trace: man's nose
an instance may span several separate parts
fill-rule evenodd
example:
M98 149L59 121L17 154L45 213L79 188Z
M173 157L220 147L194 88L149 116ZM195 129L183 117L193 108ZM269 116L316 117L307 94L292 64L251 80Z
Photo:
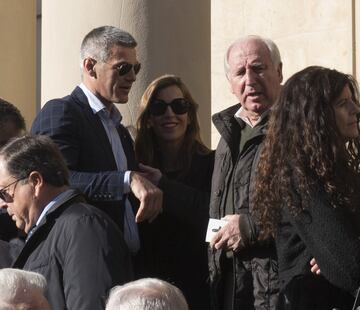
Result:
M246 85L254 85L256 82L256 75L254 71L250 69L247 69L245 75L245 79Z
M125 79L128 81L134 82L136 79L136 75L133 67L125 76Z

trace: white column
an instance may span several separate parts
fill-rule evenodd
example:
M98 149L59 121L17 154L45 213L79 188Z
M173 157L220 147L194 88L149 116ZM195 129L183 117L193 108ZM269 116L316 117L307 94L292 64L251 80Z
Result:
M0 0L0 40L1 44L0 59L0 66L1 70L0 81L0 97L14 104L20 110L26 121L28 128L31 123L36 111L36 0Z

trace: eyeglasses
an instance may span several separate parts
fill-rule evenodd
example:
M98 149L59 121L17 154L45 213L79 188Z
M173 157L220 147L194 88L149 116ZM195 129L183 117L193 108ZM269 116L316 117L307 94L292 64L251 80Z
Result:
M184 114L188 112L190 108L190 103L184 98L177 98L175 99L169 103L159 99L154 99L151 103L149 107L149 112L154 116L159 116L164 115L166 111L168 106L170 106L173 112L178 115Z
M118 65L113 68L118 71L119 76L123 76L130 72L133 69L136 76L138 74L141 68L141 64L140 63L132 64L124 62L119 65Z
M4 201L4 202L8 202L15 197L14 196L14 195L17 183L22 180L26 179L28 177L23 177L19 179L18 179L4 187L0 190L0 199ZM15 184L13 192L13 193L11 196L7 191L7 190L10 186L14 185Z

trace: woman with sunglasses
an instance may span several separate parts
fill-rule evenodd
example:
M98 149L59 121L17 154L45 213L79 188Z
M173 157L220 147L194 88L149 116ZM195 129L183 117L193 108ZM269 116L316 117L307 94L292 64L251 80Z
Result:
M149 270L148 276L157 277L173 283L183 291L189 303L190 309L208 309L208 294L207 279L208 275L207 258L207 246L205 242L206 229L209 216L209 204L211 181L214 159L214 152L210 151L201 141L199 125L197 117L197 105L185 85L179 77L172 75L164 75L153 81L147 88L142 97L140 107L140 115L137 122L138 133L135 144L135 151L141 169L148 178L162 189L164 194L164 202L163 213L157 217L155 221L141 229L144 240L145 254Z
M254 211L260 219L264 236L273 234L276 238L279 264L279 277L283 295L283 309L342 309L352 309L353 300L360 283L360 159L359 116L360 110L358 86L352 77L334 70L314 66L306 68L292 76L285 84L277 104L273 107L268 132L259 161L255 194Z

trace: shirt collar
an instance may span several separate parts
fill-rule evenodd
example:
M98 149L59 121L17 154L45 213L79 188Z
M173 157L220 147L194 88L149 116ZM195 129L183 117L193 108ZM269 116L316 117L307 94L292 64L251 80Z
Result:
M115 123L121 122L122 118L122 116L118 109L117 109L113 103L112 102L111 116L108 110L98 97L97 97L85 86L86 85L82 83L78 86L81 88L88 100L88 102L94 114L100 113L106 113L106 115L112 119Z
M256 122L252 124L249 119L249 118L243 115L242 114L243 110L244 110L242 106L240 106L240 107L235 114L234 117L242 120L251 127L253 128L260 123L263 119L268 113L269 110L267 110L261 114L259 118Z
M53 198L45 207L39 217L36 223L35 227L39 225L41 221L53 206L61 199L71 195L73 191L69 189L68 189Z

